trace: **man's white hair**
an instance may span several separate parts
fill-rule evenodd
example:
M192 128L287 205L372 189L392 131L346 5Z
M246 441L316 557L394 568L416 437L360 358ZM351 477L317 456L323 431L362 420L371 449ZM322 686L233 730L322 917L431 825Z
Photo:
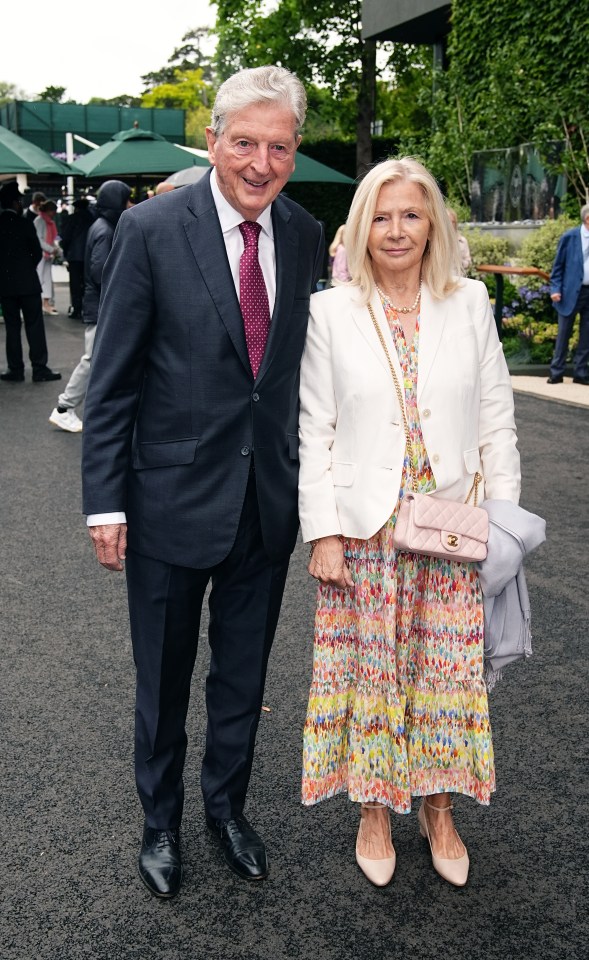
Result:
M219 136L232 115L254 104L275 103L288 107L292 111L295 121L295 132L298 136L305 119L307 103L305 90L301 82L293 73L282 67L271 65L242 70L227 79L219 89L212 110L211 126L215 136Z

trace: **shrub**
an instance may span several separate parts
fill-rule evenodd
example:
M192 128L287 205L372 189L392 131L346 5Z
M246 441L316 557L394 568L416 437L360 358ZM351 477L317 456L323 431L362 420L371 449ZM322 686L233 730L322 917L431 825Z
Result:
M465 275L469 277L481 280L485 283L491 297L494 298L496 286L494 275L479 273L475 268L481 264L487 264L504 265L508 260L508 251L509 247L507 239L495 237L492 233L476 228L466 228L463 233L468 242L472 258L472 262Z
M527 322L532 323L536 321L551 323L555 320L555 313L550 296L548 283L543 282L541 286L535 287L529 284L522 284L517 287L512 286L513 293L510 297L506 295L504 300L503 319L519 315L524 315ZM535 278L525 278L526 280Z
M536 230L532 231L521 244L516 261L518 265L536 267L550 274L560 236L567 230L576 225L574 221L564 215L555 220L549 220ZM546 283L541 277L527 277L522 280L529 288L540 288Z
M507 239L494 236L490 231L486 231L476 228L465 228L464 233L469 245L473 263L469 270L469 276L480 279L481 275L477 273L475 267L483 263L504 265L507 261L509 245Z
M516 313L505 318L503 322L503 349L505 355L512 363L522 363L548 364L552 358L558 327L557 319L536 319L523 313ZM571 338L569 352L569 359L576 348L579 336L579 319L577 316Z

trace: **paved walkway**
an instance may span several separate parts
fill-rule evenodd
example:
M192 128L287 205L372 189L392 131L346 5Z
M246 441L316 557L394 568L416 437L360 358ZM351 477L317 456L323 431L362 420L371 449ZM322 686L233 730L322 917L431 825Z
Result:
M512 380L513 390L518 393L523 393L565 404L584 407L589 407L589 386L573 383L571 377L565 377L562 384L548 385L546 376L513 375Z
M476 960L582 960L589 941L587 850L589 827L586 778L589 735L588 580L588 496L589 434L586 409L517 392L516 409L523 468L523 505L547 518L548 542L531 557L526 569L533 613L534 657L512 668L490 697L498 788L489 809L459 797L455 816L471 857L471 878L465 890L454 890L433 872L426 843L419 838L415 814L392 818L398 866L393 883L383 891L370 886L353 861L358 812L343 796L307 809L300 804L301 735L311 669L315 586L306 573L307 551L301 543L293 554L268 680L247 812L267 843L272 873L263 884L246 884L228 872L204 826L198 774L204 741L203 685L208 666L205 613L187 726L186 803L182 837L186 881L174 902L155 902L135 875L142 819L134 788L132 754L134 672L128 632L124 578L98 567L80 514L80 435L66 434L46 422L61 385L31 382L29 368L24 384L0 384L0 648L3 654L0 675L0 960ZM67 378L83 350L83 325L66 317L66 290L58 289L60 316L47 318L50 364Z

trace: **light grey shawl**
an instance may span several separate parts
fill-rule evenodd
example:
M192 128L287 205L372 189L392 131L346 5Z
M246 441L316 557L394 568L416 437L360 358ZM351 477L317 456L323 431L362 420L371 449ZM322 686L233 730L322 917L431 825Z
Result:
M510 663L531 655L531 615L529 597L523 567L523 558L545 541L545 520L509 501L491 499L483 502L482 507L489 514L488 558L476 564L482 589L484 610L485 658L484 676L489 691L502 676L502 669Z

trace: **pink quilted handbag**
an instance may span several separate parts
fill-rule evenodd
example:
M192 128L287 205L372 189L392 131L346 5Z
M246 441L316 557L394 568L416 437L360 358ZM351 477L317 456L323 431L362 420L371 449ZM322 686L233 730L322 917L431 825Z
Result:
M463 562L483 561L486 557L489 528L488 513L481 508L465 503L437 499L430 495L408 492L401 501L393 537L394 549L405 552L411 552Z
M489 529L488 513L477 506L478 486L482 479L479 473L475 473L473 484L465 503L440 499L417 492L418 484L414 466L411 437L405 411L402 392L383 336L370 303L368 309L376 331L388 361L402 415L411 472L413 490L405 494L401 501L393 537L393 543L396 550L450 559L461 562L472 562L484 560L487 555L487 545ZM474 491L474 506L468 503Z

